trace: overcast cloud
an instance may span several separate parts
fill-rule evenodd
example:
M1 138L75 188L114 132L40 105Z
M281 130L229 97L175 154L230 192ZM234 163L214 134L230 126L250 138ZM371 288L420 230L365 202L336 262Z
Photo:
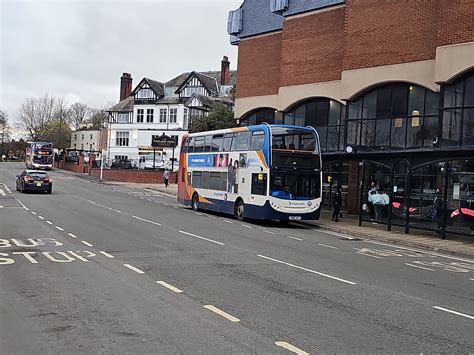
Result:
M231 62L231 69L236 69L237 48L229 44L229 37L226 32L227 12L241 5L242 0L134 1L97 1L93 0L73 1L0 1L0 106L7 110L10 120L14 120L17 108L27 97L48 94L65 97L69 103L79 101L91 106L99 106L108 102L118 102L120 77L123 72L131 72L135 86L143 76L162 81L166 81L183 72L194 70L219 70L222 56L227 55Z

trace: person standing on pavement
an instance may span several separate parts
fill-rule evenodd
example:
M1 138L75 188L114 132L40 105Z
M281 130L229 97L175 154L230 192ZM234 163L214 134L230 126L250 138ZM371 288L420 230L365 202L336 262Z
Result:
M367 207L368 205L370 216L370 220L373 222L375 218L375 208L373 203L374 195L376 195L377 191L377 187L375 181L372 181L369 187L367 202Z
M342 187L338 186L335 194L333 200L334 209L332 217L332 221L339 222L339 218L342 202L342 193L341 188Z
M168 187L170 175L170 171L167 169L166 169L163 175L165 187Z

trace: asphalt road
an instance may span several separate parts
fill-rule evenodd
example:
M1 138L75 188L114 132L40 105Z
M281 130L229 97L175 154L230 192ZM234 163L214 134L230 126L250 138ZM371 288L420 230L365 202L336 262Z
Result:
M53 171L53 194L21 194L15 190L15 177L22 169L22 164L0 163L0 353L64 353L89 352L124 353L322 353L469 353L474 351L474 260L455 258L373 242L357 240L299 225L282 228L275 223L239 222L227 216L192 211L178 204L174 198L146 189L93 183L68 172Z

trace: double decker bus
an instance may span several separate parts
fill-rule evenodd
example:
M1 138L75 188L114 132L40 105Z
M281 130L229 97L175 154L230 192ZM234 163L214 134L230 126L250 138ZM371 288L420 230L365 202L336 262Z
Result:
M201 209L231 214L241 221L245 218L257 219L280 220L283 224L293 220L310 220L319 219L321 202L322 180L321 158L318 134L314 128L297 126L260 124L252 126L189 134L183 138L179 161L178 184L178 201L196 210Z
M53 166L54 154L53 147L53 143L49 142L28 142L28 146L26 150L26 169L38 169L51 170Z

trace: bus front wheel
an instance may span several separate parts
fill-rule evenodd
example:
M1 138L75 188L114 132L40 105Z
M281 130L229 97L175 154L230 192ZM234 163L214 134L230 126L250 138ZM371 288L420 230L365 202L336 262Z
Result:
M236 203L235 208L235 216L239 221L243 221L244 219L245 209L244 202L241 200L240 200Z
M192 197L191 206L194 211L198 211L199 209L199 197L197 193L195 193Z

